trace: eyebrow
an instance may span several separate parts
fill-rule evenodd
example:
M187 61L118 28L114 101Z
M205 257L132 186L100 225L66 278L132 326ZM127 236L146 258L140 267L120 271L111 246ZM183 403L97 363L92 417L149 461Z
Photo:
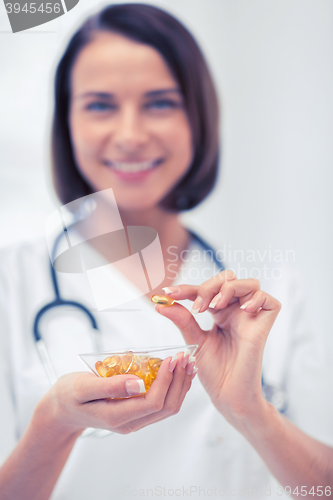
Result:
M173 89L164 89L151 91L144 94L146 98L147 97L152 97L161 95L167 93L174 93L181 94L181 92L180 90L176 88L171 88Z
M87 92L77 97L81 98L92 97L103 99L111 99L115 98L115 94L104 92ZM181 91L179 89L175 88L172 88L168 89L162 89L150 91L144 94L144 97L154 97L168 93L175 93L181 95Z

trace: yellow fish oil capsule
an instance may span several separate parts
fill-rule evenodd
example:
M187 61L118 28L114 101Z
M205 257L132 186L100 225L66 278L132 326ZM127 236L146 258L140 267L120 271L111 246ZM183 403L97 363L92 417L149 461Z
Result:
M120 363L121 359L120 356L117 355L106 358L103 362L103 366L104 366L107 368L113 368Z
M128 372L133 362L133 357L134 357L131 352L128 352L122 357L120 367L120 374L124 374Z
M137 362L133 362L132 365L131 365L128 373L132 373L136 374L136 372L139 372L140 368L140 364Z
M103 364L101 361L97 361L95 364L95 367L98 373L101 377L106 377L107 372L108 370Z
M168 296L160 295L154 295L151 297L151 301L156 304L159 304L165 306L172 306L175 302L175 300Z
M163 360L160 359L156 361L154 358L154 360L155 362L151 365L150 366L151 373L157 374L158 371L161 365Z
M95 366L96 370L101 377L106 378L121 374L134 374L139 377L144 381L146 390L148 390L155 379L156 379L157 373L163 361L161 358L151 358L146 355L136 356L130 350L123 355L115 355L105 358L104 361L96 361Z
M149 372L148 364L149 362L149 357L147 356L142 356L140 362L141 371L145 373L148 372Z
M143 378L146 390L147 391L150 387L153 381L151 377L150 373L146 373L148 374L145 374Z
M109 368L107 370L105 377L110 377L116 375L120 374L119 373L119 367L117 364L115 367Z
M156 363L160 362L161 365L162 361L160 358L149 358L149 367L151 367Z

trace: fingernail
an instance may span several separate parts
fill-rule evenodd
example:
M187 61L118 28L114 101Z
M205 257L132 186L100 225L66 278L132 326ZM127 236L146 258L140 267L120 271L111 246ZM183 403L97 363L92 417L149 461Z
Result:
M192 307L191 312L193 314L197 314L200 310L201 307L203 303L203 300L199 295L195 300Z
M218 293L213 299L209 305L210 308L215 308L215 307L222 297L222 294L220 293Z
M182 360L181 365L184 368L186 368L187 364L188 364L189 356L191 352L190 349L186 348L184 352L184 356Z
M193 373L193 370L195 366L195 362L193 361L194 362L189 362L186 368L186 372L189 376L190 375Z
M134 395L141 394L146 392L145 386L143 380L138 380L132 379L134 380L129 380L125 382L125 388L128 395Z
M245 309L250 305L253 303L253 299L250 300L246 302L241 306L239 307L244 310Z
M169 367L169 371L172 373L174 370L176 366L177 362L177 355L174 355L171 360Z
M194 367L192 372L192 376L196 374L198 372L198 368L196 367Z
M161 289L167 294L170 294L175 293L180 291L180 288L178 287L165 287Z

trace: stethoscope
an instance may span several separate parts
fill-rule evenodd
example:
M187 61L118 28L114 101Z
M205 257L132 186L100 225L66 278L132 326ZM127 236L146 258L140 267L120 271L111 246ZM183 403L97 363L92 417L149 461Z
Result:
M56 239L53 246L50 267L51 278L55 296L55 299L42 307L37 313L34 321L33 330L34 337L41 360L52 386L57 381L57 377L46 347L40 332L40 321L44 314L52 309L65 306L75 308L83 312L88 318L92 326L92 330L91 334L96 347L97 352L102 352L101 334L96 319L89 309L79 302L66 300L61 297L56 272L52 264L54 260L52 257L56 255L56 251L60 240L64 233L61 233ZM285 389L281 386L266 384L262 374L262 389L265 399L269 402L282 414L286 411L288 404L287 395ZM203 239L192 230L188 230L189 234L193 241L197 243L213 257L214 262L218 267L220 272L224 270L222 263L218 259L215 250ZM85 431L84 435L97 434L93 428ZM100 433L100 435L107 435L110 431L105 431L104 433ZM67 228L64 227L65 236L67 237Z

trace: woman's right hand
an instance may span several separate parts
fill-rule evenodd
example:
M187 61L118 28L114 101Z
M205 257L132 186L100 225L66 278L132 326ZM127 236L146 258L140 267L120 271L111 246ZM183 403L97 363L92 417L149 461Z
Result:
M156 378L148 392L135 397L128 398L129 395L133 395L136 386L138 394L140 389L138 382L140 379L134 375L119 375L108 378L101 378L89 373L80 372L67 374L61 377L41 400L36 408L33 419L37 425L47 426L49 431L66 432L79 435L85 428L90 427L105 429L118 433L127 434L134 431L175 414L178 412L191 385L192 376L192 366L182 367L183 353L179 353L176 361L172 361L171 357L165 359L161 365Z

